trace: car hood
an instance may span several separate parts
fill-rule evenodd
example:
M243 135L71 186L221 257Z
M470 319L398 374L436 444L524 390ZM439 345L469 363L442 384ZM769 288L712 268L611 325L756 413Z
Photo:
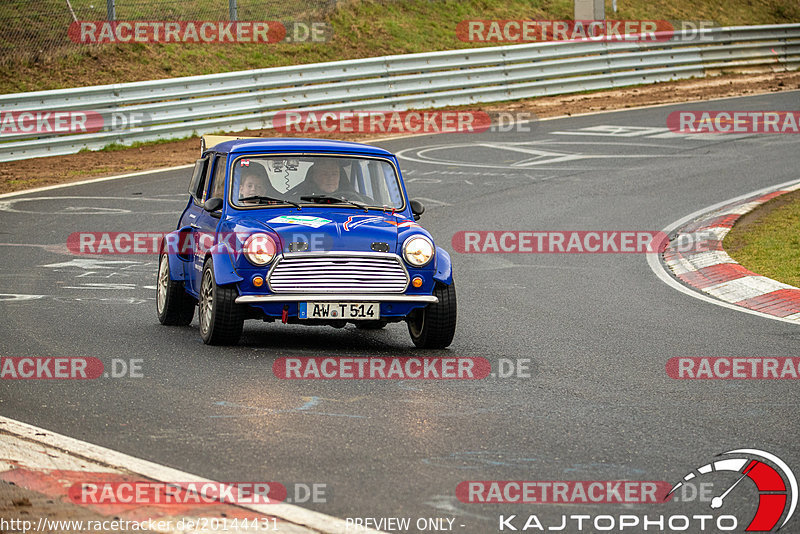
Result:
M396 252L398 243L398 233L409 228L419 227L414 221L398 215L376 211L334 210L321 213L305 209L301 212L277 213L257 219L251 218L239 221L237 232L249 226L254 231L266 228L279 238L279 250L286 252L307 251L311 252L334 251L363 251Z

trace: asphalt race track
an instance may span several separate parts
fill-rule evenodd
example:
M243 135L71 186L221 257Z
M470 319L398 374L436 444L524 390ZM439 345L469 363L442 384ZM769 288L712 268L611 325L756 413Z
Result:
M377 143L399 154L410 197L422 198L427 210L420 221L453 256L459 312L456 340L447 351L415 351L403 323L379 332L247 322L239 347L208 347L201 342L196 319L190 328L161 327L155 314L155 255L72 256L64 246L69 234L80 231L170 231L187 200L188 169L96 183L1 199L0 353L5 356L93 356L110 366L113 359L140 359L142 377L85 381L5 380L0 389L0 414L217 481L254 480L327 484L331 499L307 507L339 517L455 517L454 532L497 532L500 514L536 515L545 524L560 525L562 514L686 513L690 504L466 504L456 499L455 486L468 480L649 480L673 483L722 452L740 448L765 449L800 469L797 381L787 380L676 381L666 376L665 363L675 356L797 356L800 332L794 325L741 313L688 297L658 280L641 254L457 254L451 237L462 230L660 230L681 217L723 200L800 177L798 142L793 135L688 136L668 132L665 117L673 110L797 110L800 92L793 92L541 121L528 132L461 134L402 138ZM529 359L530 376L469 381L282 381L272 374L272 361L281 356L421 356L485 356L497 372L500 359ZM744 517L754 508L754 486L732 494L731 506Z

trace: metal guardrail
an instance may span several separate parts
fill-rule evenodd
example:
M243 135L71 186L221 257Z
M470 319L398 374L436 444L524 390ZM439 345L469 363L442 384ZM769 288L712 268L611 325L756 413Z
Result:
M0 135L0 161L76 153L83 149L99 149L113 143L126 144L210 133L272 128L272 118L281 110L393 110L437 108L521 99L706 76L713 71L753 68L791 71L800 68L800 24L716 28L707 30L701 42L679 33L667 42L591 41L552 42L380 57L121 84L4 95L0 95L0 112L94 111L101 114L141 112L145 118L136 128L81 134L36 136L24 133Z

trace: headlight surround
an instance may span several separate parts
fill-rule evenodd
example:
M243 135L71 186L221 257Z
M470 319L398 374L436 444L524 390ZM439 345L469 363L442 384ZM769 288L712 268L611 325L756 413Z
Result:
M406 239L403 245L403 256L406 262L415 267L421 267L427 264L433 259L435 252L435 248L431 240L424 236L420 235L415 235Z
M246 239L243 246L245 257L253 264L257 266L263 266L269 264L275 257L277 249L275 242L270 236L264 233L256 233Z

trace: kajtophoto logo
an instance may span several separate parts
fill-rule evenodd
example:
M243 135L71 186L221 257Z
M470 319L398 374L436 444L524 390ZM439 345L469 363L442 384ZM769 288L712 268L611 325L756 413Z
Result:
M722 508L728 495L738 487L746 478L753 482L757 489L758 506L755 515L746 529L747 532L774 532L782 529L794 515L798 500L798 485L795 475L785 462L771 453L756 449L736 449L717 455L725 457L697 468L686 475L667 493L667 499L686 483L705 477L713 478L718 477L720 473L735 473L740 476L725 491L711 500L710 507L716 511ZM783 521L777 526L782 517Z
M740 516L753 514L744 532L778 532L791 520L797 507L798 485L794 474L784 461L771 453L756 449L736 449L718 455L718 459L693 470L667 492L668 484L655 481L617 483L612 481L574 482L569 483L473 481L463 482L455 489L460 502L503 503L531 503L542 502L586 504L590 502L623 503L654 503L653 494L663 495L661 502L690 503L703 508L710 506L712 513L650 514L633 513L611 514L562 514L558 523L545 521L537 515L499 515L498 531L543 531L592 532L602 531L639 532L739 532ZM756 492L747 493L745 478L755 484Z

